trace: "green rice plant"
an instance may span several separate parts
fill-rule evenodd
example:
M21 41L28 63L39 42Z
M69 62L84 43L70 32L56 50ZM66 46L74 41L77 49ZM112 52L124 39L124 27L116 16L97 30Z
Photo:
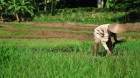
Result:
M89 41L85 41L77 42L77 44L72 44L68 43L62 44L60 40L61 45L57 43L56 42L57 46L53 46L49 44L51 46L43 46L42 44L39 46L33 46L33 44L29 45L17 46L17 44L16 43L12 45L9 46L9 44L5 42L4 43L0 45L0 51L1 55L0 58L2 58L0 61L0 69L1 67L0 76L2 78L10 78L8 77L15 78L32 77L39 78L37 77L46 78L55 78L53 77L62 78L72 78L70 77L77 78L86 78L84 77L90 78L88 77L95 78L118 78L116 77L122 78L126 77L127 78L131 77L132 78L139 78L140 68L139 64L140 64L139 50L139 46L140 40L134 40L130 41L127 41L123 43L116 45L114 49L114 52L122 53L124 54L120 54L111 56L108 55L104 56L96 56L98 57L93 56L91 52L92 50L92 46L93 42ZM36 40L33 40L37 42L34 45L38 43L41 43ZM66 39L62 39L62 41L64 40ZM18 44L20 44L19 41ZM132 45L134 46L129 46ZM53 51L51 50L54 49ZM68 49L70 50L65 50Z

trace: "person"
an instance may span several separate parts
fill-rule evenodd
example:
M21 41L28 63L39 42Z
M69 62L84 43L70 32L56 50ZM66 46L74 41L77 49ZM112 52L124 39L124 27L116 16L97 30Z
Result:
M97 54L99 43L101 42L107 53L108 54L112 54L113 45L111 39L112 36L115 42L119 42L118 38L117 40L117 35L115 34L121 34L125 32L126 31L125 27L121 24L104 24L102 25L101 25L96 28L95 27L94 34L94 44L93 48L95 55Z

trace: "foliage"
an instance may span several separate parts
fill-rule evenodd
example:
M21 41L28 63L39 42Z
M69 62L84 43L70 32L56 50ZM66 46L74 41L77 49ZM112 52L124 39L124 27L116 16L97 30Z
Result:
M31 6L31 2L24 0L11 0L13 1L8 1L8 2L10 6L8 7L8 11L9 9L11 13L16 16L18 22L19 20L20 22L19 15L19 13L20 15L21 13L20 18L22 14L23 16L27 14L26 13L32 14L30 15L33 16L33 12L31 11L33 11L33 7Z
M99 9L88 7L86 8L70 8L60 9L56 10L58 11L56 15L55 16L45 15L41 14L38 18L38 16L35 17L34 22L42 22L40 23L49 22L69 22L80 23L84 23L99 24L103 24L108 23L119 22L121 21L117 19L125 15L125 12L115 12L117 13L111 12L106 12L106 9Z
M7 5L5 1L4 0L0 0L0 22L3 22L3 14L7 12L6 11L4 8L6 8Z
M122 0L124 1L116 0L107 0L106 3L106 8L109 8L111 10L117 10L122 11L126 11L134 9L139 9L140 7L140 0Z
M2 15L2 13L6 15L12 14L17 20L18 21L22 21L27 20L28 21L29 20L34 17L34 15L37 10L40 11L38 8L40 8L42 5L45 6L44 8L48 9L50 8L45 8L50 6L51 9L49 10L53 11L52 8L53 10L55 5L53 4L55 4L60 0L42 0L44 1L40 0L42 1L27 0L10 0L8 1L4 0L0 0L0 10ZM44 11L46 11L45 9ZM28 19L29 17L30 19Z
M92 55L91 51L92 47L92 43L90 42L82 42L82 44L76 45L75 44L71 45L65 44L63 47L63 44L60 45L56 47L38 46L40 47L32 46L26 46L28 45L22 46L17 46L17 44L10 46L5 42L2 42L4 43L0 45L0 67L1 69L0 74L1 72L0 77L8 78L10 77L14 78L23 77L30 77L30 78L34 77L38 77L45 78L45 77L52 78L58 77L63 78L63 77L68 78L72 78L70 77L77 78L83 78L88 77L86 78L92 77L99 78L103 77L104 78L118 78L116 77L122 78L126 77L127 78L131 77L132 78L139 78L140 68L140 59L139 54L140 56L139 50L140 46L139 48L140 41L139 40L137 41L128 41L119 45L116 46L114 52L118 52L118 54L111 56L98 56L96 57ZM134 46L129 46L132 45Z
M29 21L33 20L34 17L38 15L45 14L54 15L60 12L58 5L62 5L61 4L60 0L7 0L9 1L5 0L0 0L0 10L1 18L3 18L3 17L8 20L10 20L5 17L10 17L8 18L13 19L13 17L8 16L11 15L15 17L17 21ZM119 11L128 12L126 11L132 12L132 11L139 14L140 12L140 8L139 10L140 6L139 7L140 3L140 0L123 0L125 1L117 0L107 0L105 6L106 7L104 8L102 9L94 9L92 10L96 11L107 11L105 8L110 9L109 10L109 11L113 11L114 12ZM87 12L91 11L92 9L86 8L87 9L74 9L72 10L69 8L70 13L77 12L80 10L80 12ZM73 20L79 21L81 18L83 21L82 16L80 19L76 19L74 18ZM61 8L64 9L61 11L65 11L65 7ZM49 16L46 17L49 19ZM59 3L57 2L60 2L60 3Z
M7 3L3 1L5 0L0 0L0 10L3 10L3 8L6 4Z
M126 14L124 16L119 18L119 20L123 22L123 23L130 22L138 22L140 19L140 0L122 0L124 1L118 0L107 0L106 4L106 8L110 10L108 11L113 11L114 12L119 11L124 12L125 10Z

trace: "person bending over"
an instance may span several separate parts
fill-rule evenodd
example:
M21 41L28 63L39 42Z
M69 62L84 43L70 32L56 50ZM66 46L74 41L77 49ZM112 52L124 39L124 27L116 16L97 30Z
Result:
M99 43L101 42L103 46L107 52L107 54L112 54L112 50L113 46L112 44L111 37L113 37L115 42L119 42L118 38L117 40L117 35L115 34L121 34L125 32L126 30L122 24L105 24L101 25L96 28L95 27L94 34L94 44L93 48L95 55L97 54Z

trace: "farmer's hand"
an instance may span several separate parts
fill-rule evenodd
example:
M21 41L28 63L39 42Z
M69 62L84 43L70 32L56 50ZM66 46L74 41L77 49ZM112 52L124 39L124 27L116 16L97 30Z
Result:
M107 52L107 54L110 54L111 56L112 52L112 51L108 49Z

